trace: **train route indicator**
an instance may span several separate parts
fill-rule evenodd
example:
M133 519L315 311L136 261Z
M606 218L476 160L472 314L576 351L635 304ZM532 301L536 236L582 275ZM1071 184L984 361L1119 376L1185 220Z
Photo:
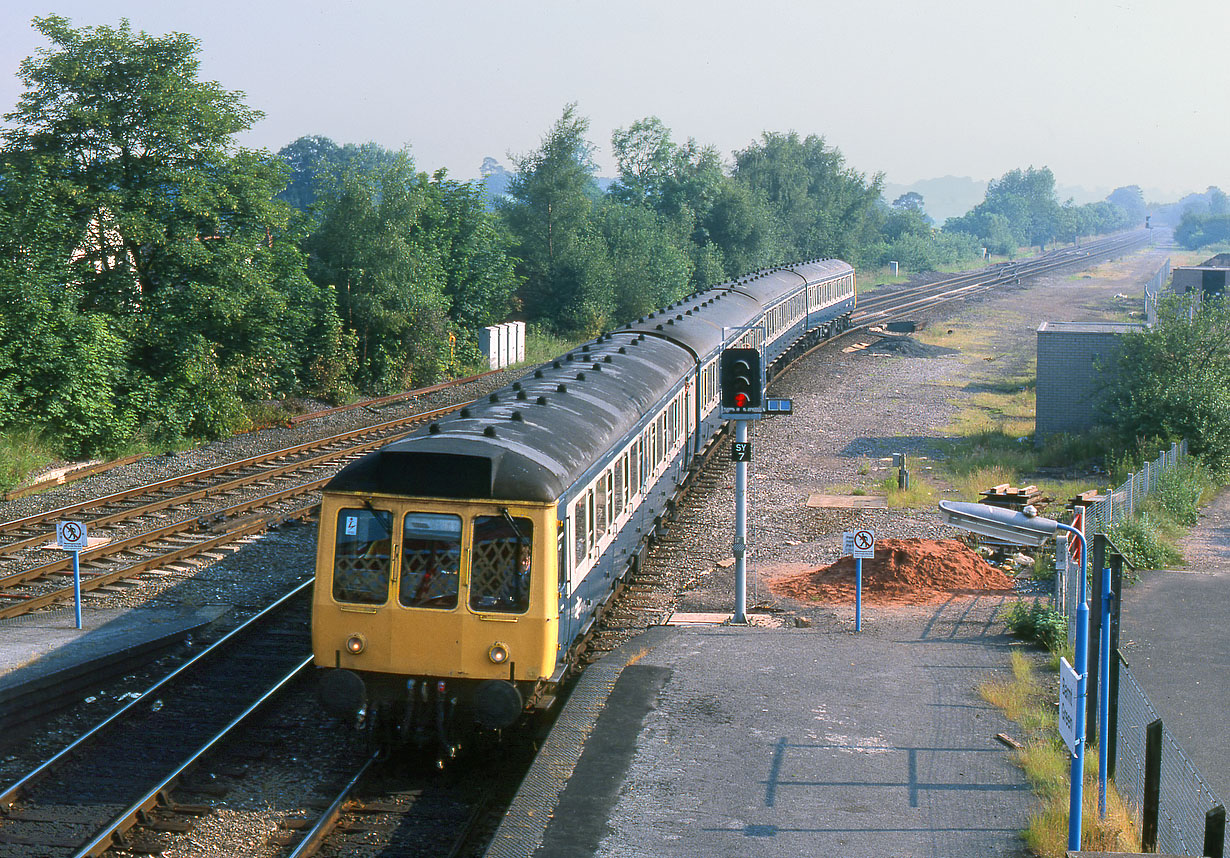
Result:
M750 462L752 459L752 446L750 441L732 441L731 456L733 462Z
M83 522L71 521L62 521L57 523L56 528L57 541L61 549L67 550L80 551L88 548L87 528Z

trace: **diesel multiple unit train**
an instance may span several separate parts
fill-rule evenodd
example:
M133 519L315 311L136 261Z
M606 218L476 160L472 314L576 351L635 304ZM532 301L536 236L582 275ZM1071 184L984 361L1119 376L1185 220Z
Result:
M718 356L727 347L757 347L770 376L818 342L847 328L856 298L854 271L845 261L826 259L762 271L700 292L575 349L493 394L350 464L325 486L321 505L312 628L315 664L322 668L321 702L341 718L361 717L383 743L427 737L450 754L462 725L498 730L514 724L527 709L549 706L555 687L575 663L581 646L620 582L636 565L687 475L724 423L719 414Z

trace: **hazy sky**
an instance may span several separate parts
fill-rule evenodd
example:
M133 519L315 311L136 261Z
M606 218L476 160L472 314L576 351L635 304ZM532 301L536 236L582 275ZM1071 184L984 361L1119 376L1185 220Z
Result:
M769 130L823 135L857 170L898 183L949 175L989 179L1017 167L1050 166L1059 184L1101 189L1139 183L1151 200L1162 201L1215 184L1229 189L1230 65L1226 60L1230 5L1224 0L901 0L758 0L551 0L457 0L447 3L383 0L216 0L187 3L176 0L6 0L0 15L0 112L10 112L20 93L18 63L44 44L29 20L54 11L78 25L117 24L122 16L147 33L186 32L200 40L202 77L247 94L247 103L267 115L241 142L274 150L303 135L322 134L339 143L374 141L390 149L409 144L420 169L447 168L457 179L475 177L484 155L500 159L535 148L569 101L588 117L602 174L613 175L610 132L651 114L660 117L678 139L715 144L727 157Z

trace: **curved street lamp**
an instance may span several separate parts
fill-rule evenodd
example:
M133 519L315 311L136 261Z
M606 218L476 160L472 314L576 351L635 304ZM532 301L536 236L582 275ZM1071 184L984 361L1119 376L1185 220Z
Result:
M1037 515L1035 508L1029 505L1021 512L979 503L939 501L939 509L946 522L979 535L1018 545L1038 547L1052 539L1058 530L1076 535L1080 542L1079 601L1076 614L1076 635L1074 656L1078 670L1074 749L1071 770L1068 851L1079 851L1081 847L1081 827L1086 698L1087 694L1089 616L1086 592L1086 543L1083 533L1076 528Z

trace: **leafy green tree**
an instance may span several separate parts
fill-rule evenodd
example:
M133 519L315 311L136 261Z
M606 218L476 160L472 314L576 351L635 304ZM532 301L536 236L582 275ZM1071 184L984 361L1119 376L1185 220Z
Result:
M317 199L335 188L347 171L358 172L372 172L391 166L399 154L388 150L374 143L339 145L327 137L312 135L302 137L283 147L277 154L290 170L289 184L278 196L300 211L309 212L314 209Z
M802 140L794 131L786 134L766 132L761 141L735 153L735 179L765 200L776 221L780 245L786 259L834 256L861 261L861 249L875 242L878 224L876 213L883 178L877 174L869 183L863 175L847 167L839 150L827 146L823 138L811 134Z
M689 254L689 241L687 237L674 234L670 223L647 206L610 200L602 208L602 228L611 261L614 296L612 321L616 323L631 320L679 299L689 293L694 265Z
M1112 383L1108 387L1104 408L1108 420L1128 447L1135 447L1139 439L1170 441L1188 439L1191 451L1202 456L1211 467L1224 472L1230 465L1230 307L1224 299L1205 302L1193 308L1180 296L1172 296L1162 301L1157 325L1143 332L1125 335Z
M1147 208L1142 191L1138 185L1132 185L1117 188L1106 198L1106 202L1120 210L1122 214L1122 223L1123 227L1134 226L1143 226Z
M315 343L295 339L286 332L328 325L331 311L305 280L288 207L272 198L285 184L284 168L265 153L236 149L232 139L261 115L243 104L242 95L198 79L197 41L182 33L158 37L133 32L129 26L72 28L66 19L55 15L33 20L50 45L22 63L18 74L26 87L4 130L5 157L14 175L46 177L14 185L43 192L74 236L59 281L75 299L73 311L88 318L72 330L97 330L96 313L109 331L108 355L126 354L123 381L112 381L117 408L170 439L206 427L211 436L243 425L242 398L296 390ZM172 413L162 406L180 395L183 408ZM175 392L176 379L191 379L192 388ZM130 421L117 415L116 428L126 431Z
M1031 167L1024 171L1017 169L1010 171L998 180L990 182L983 202L962 217L948 219L944 230L968 233L980 239L999 252L1007 253L1021 245L1035 245L1042 248L1062 231L1061 212L1055 196L1055 179L1049 168L1036 169Z
M425 174L416 173L410 156L402 152L391 167L370 172L347 171L335 195L323 204L320 227L306 242L311 255L309 274L317 284L332 287L337 296L341 318L356 342L356 381L362 391L384 393L435 381L448 363L448 304L444 259L432 243L433 234L421 226L435 204Z
M514 238L514 254L518 259L517 273L523 280L521 298L526 315L571 333L593 333L608 323L612 306L610 262L595 223L594 207L601 194L594 180L593 148L587 138L589 120L578 115L575 104L568 104L537 150L513 158L517 169L500 210Z

